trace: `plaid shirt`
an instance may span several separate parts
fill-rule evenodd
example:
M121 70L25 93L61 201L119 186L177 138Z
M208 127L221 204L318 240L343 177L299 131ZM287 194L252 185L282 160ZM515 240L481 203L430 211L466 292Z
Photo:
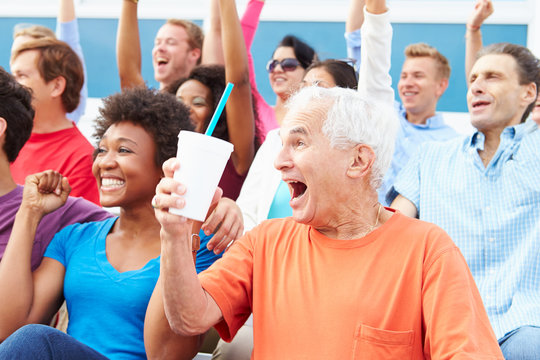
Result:
M499 148L486 168L483 164L478 153L484 146L484 135L479 132L465 138L460 138L441 143L424 144L403 170L395 184L395 190L416 205L420 219L434 223L446 230L465 256L480 292L496 336L500 338L510 331L524 325L540 326L540 131L531 120L523 124L506 128L502 133Z

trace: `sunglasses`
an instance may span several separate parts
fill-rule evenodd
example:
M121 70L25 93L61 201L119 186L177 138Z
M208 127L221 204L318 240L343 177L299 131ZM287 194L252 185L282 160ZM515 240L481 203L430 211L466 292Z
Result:
M280 65L284 72L285 71L294 71L300 64L297 59L293 58L286 58L280 61L275 59L271 60L267 63L266 70L270 73L274 71L277 65Z

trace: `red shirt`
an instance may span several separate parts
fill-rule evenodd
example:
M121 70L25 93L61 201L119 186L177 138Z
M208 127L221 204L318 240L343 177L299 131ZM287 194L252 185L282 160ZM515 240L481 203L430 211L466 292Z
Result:
M67 177L72 189L70 195L74 197L82 197L99 205L99 194L96 181L92 173L93 152L94 148L82 134L75 125L71 128L49 133L32 133L30 138L22 148L16 160L10 166L14 180L23 186L27 175L51 169L55 170Z

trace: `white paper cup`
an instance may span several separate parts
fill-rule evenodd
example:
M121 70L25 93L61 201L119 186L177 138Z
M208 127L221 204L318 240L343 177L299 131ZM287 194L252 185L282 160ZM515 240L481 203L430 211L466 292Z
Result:
M233 144L217 138L194 132L182 130L179 134L177 156L180 163L180 169L175 171L174 178L186 187L186 192L183 196L185 200L185 207L181 209L172 208L168 209L170 213L184 216L191 219L199 221L204 221L212 199L230 155L233 150Z

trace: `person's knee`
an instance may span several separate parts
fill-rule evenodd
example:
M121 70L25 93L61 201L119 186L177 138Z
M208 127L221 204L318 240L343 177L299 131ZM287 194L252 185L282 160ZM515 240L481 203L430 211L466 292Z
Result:
M520 327L520 328L501 344L501 349L506 360L534 360L538 359L538 354L540 354L540 327L529 326Z
M49 326L40 324L30 324L24 326L20 328L11 335L6 341L9 339L20 340L24 340L29 343L33 343L37 341L42 341L48 338L50 332L56 331L55 329Z
M20 328L16 331L3 342L0 347L0 354L7 354L9 353L13 354L18 353L24 349L27 354L42 354L48 343L48 339L51 331L58 331L48 326L37 324L29 324L31 325L26 325Z

